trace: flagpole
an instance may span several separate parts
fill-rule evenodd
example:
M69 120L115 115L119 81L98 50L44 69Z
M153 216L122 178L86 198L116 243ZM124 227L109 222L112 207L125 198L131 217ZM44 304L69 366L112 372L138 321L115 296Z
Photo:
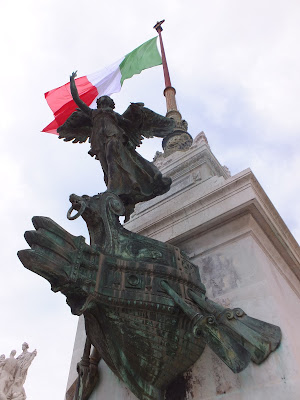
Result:
M164 156L167 156L171 154L176 151L182 151L186 150L192 146L193 140L191 136L187 131L188 125L186 121L182 119L182 117L177 107L175 95L176 95L176 91L174 87L172 87L171 82L169 71L166 58L163 42L161 33L163 29L161 25L166 21L164 20L157 22L153 28L157 31L159 37L161 52L164 76L165 84L164 95L166 99L167 112L166 116L174 119L176 124L173 132L165 137L162 144L164 151Z
M171 83L168 67L166 59L164 47L161 33L163 29L162 29L161 25L166 21L164 20L161 21L156 23L156 24L154 27L158 33L160 42L161 53L162 57L163 69L164 73L165 83L166 88L172 86Z
M166 116L174 118L176 122L177 120L179 123L182 119L181 115L178 110L175 97L176 91L174 87L172 87L171 82L169 71L166 58L162 37L161 33L163 29L161 25L166 21L164 20L161 21L157 22L153 28L157 31L159 37L161 52L163 68L165 84L164 95L166 99L167 111Z

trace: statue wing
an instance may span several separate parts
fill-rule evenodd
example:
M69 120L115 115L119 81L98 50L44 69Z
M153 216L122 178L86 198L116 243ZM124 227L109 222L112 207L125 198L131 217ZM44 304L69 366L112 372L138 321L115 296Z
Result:
M154 137L152 136L163 138L172 133L175 127L175 122L173 119L160 115L145 107L143 103L132 103L122 115L125 120L123 128L125 131L132 145L135 147L139 146L144 138L144 137L149 138Z
M65 141L71 141L74 143L81 143L85 142L91 135L92 122L89 116L79 109L74 112L71 115L65 122L65 123L58 128L57 131L59 134L59 139L63 139Z

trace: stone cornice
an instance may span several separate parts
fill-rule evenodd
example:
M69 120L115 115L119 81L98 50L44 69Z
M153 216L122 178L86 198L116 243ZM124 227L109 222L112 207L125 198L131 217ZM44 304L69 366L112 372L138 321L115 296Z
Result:
M227 168L221 165L211 151L209 146L205 141L201 141L194 144L187 152L176 152L165 158L162 155L157 157L155 161L156 166L159 168L163 175L171 177L173 182L171 190L164 195L155 198L145 203L139 204L136 207L136 211L131 217L131 222L140 214L148 209L159 205L174 196L177 192L185 189L189 186L198 182L202 183L213 176L220 177L222 180L230 178L230 174Z
M195 143L189 150L181 152L180 151L176 152L165 158L162 155L156 158L155 163L160 170L165 175L173 174L173 170L175 170L179 167L189 167L193 169L196 167L192 164L194 163L198 164L200 160L202 160L204 155L206 155L207 159L211 162L215 170L217 176L224 176L224 178L228 178L229 176L227 169L222 166L212 152L211 153L210 146L203 140L198 143L196 137Z
M211 152L205 147L202 152L190 157L182 163L178 165L174 168L168 171L167 174L169 176L174 180L182 176L191 172L201 165L206 162L212 170L212 174L219 176L224 176L224 172L220 167L219 163L217 163ZM224 177L227 178L227 176Z
M300 280L300 257L299 246L259 183L250 169L247 169L228 179L220 181L220 178L213 177L204 182L196 182L171 196L146 208L125 226L129 229L147 236L174 244L187 240L195 235L216 227L221 224L245 214L251 214L294 273Z

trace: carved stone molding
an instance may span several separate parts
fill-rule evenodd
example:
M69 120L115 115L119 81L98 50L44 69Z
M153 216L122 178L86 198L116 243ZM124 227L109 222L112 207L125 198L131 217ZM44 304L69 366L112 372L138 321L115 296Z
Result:
M166 157L171 154L177 151L184 151L190 148L193 142L191 135L186 132L176 132L175 130L175 132L167 136L163 141L164 156Z

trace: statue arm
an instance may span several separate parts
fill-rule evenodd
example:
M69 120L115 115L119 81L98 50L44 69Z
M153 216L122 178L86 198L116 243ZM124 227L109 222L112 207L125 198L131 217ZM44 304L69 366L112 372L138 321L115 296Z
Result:
M76 75L77 77L77 71L75 72L73 72L70 77L70 88L73 99L77 105L83 112L89 116L91 115L91 111L90 107L88 107L86 103L80 99L76 85L75 80Z

